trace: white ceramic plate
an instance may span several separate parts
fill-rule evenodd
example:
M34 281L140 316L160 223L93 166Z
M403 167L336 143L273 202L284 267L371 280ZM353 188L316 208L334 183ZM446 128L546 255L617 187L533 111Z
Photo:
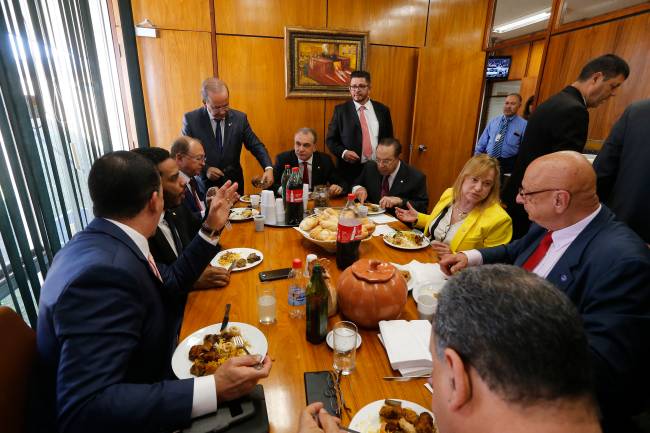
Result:
M253 216L259 214L258 210L246 207L239 207L237 208L233 208L230 210L229 221L244 221L253 219ZM250 216L245 216L243 212L251 211Z
M250 203L251 202L250 195L242 195L241 197L240 195L239 201L246 203Z
M326 338L326 342L329 347L333 350L333 330L327 334ZM362 338L360 334L357 334L357 343L356 348L358 349L360 346L362 342Z
M263 261L264 257L261 251L255 249L247 248L230 248L232 249L223 250L218 253L212 260L210 264L215 267L228 268L230 264L220 264L219 259L224 255L229 252L239 254L240 257L246 259L250 253L256 253L261 259L257 261L252 263L247 263L247 265L243 267L236 267L232 269L233 272L246 270L258 265Z
M180 379L196 377L189 372L193 362L189 360L189 351L192 346L202 344L205 335L210 334L219 334L221 326L221 322L198 330L187 337L177 346L172 358L172 368L175 374ZM258 354L264 357L268 349L268 343L263 333L257 328L249 324L238 322L229 322L228 327L235 326L240 328L243 339L249 343L248 349L251 354Z
M368 215L377 215L382 214L386 212L386 209L382 208L377 204L369 203L364 203L364 205L368 207ZM370 205L375 206L377 206L378 210L375 211L371 210Z
M407 290L410 291L414 289L415 285L415 280L413 275L411 272L411 277L407 282ZM404 270L408 271L408 266L406 265L402 265L395 263L391 262L391 264L395 266L398 270Z
M384 404L384 400L378 400L368 404L359 410L354 416L349 424L349 428L357 431L361 433L372 433L379 432L380 426L380 422L379 411ZM402 402L402 407L411 409L419 414L425 411L430 413L434 419L435 423L435 418L431 411L415 403L409 401L396 399L390 399Z
M397 245L392 242L392 235L386 235L382 236L384 243L385 243L390 246L398 249L407 250L416 250L428 247L430 245L430 241L427 237L423 237L422 244L418 246L411 246Z

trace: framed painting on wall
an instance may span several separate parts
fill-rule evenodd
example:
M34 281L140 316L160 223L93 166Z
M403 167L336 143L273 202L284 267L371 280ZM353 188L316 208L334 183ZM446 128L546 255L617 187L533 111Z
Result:
M308 29L296 27L285 27L285 63L286 97L291 98L299 97L332 98L339 98L349 96L348 88L352 71L359 70L365 70L367 61L368 32L360 32L340 30L318 29Z

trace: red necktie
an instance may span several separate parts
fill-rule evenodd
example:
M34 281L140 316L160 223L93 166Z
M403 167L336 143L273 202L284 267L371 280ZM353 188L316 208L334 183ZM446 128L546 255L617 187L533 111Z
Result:
M368 109L363 105L359 107L359 118L361 126L362 134L362 153L367 159L371 159L372 155L372 149L370 137L369 129L366 117L364 111Z
M201 211L203 210L203 207L198 197L197 191L198 185L196 179L192 176L189 180L190 191L192 195L198 210Z
M159 280L162 282L162 279L158 269L155 263L153 256L150 253L147 257L150 267L152 271L158 279Z
M389 184L388 177L390 176L384 176L383 179L381 186L380 198L381 197L382 198L387 195L388 195L389 191Z
M302 180L303 184L310 184L309 180L308 163L305 161L303 161L302 164L303 165Z
M537 247L526 261L522 266L526 270L532 272L535 267L539 264L546 254L550 247L553 241L551 236L553 232L549 230L542 239Z

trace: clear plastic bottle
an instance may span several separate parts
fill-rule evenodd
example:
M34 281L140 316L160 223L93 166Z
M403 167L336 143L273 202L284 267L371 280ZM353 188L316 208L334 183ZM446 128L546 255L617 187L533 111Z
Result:
M286 201L286 185L288 181L291 174L291 168L289 164L285 164L283 173L281 179L281 194L284 204Z
M304 271L304 277L305 277L307 281L309 281L311 277L310 267L312 262L318 258L316 254L311 253L306 256L306 261Z
M292 318L305 318L305 311L306 297L305 299L306 279L302 267L302 261L296 257L292 263L292 269L289 275L288 303L289 305L289 316Z

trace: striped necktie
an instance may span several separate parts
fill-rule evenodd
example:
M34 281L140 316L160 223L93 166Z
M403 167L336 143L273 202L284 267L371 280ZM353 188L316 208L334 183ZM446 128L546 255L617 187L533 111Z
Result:
M498 133L495 140L494 146L490 155L495 158L500 158L502 154L502 148L505 137L509 124L511 120L514 116L508 117L504 115L501 120Z

